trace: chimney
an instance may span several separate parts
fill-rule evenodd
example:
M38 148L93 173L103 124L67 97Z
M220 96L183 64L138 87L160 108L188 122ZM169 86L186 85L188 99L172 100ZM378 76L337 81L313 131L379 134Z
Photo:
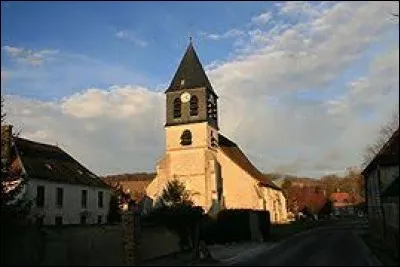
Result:
M1 159L2 169L7 167L8 166L11 154L11 147L12 139L11 141L12 135L12 125L2 125L1 128Z

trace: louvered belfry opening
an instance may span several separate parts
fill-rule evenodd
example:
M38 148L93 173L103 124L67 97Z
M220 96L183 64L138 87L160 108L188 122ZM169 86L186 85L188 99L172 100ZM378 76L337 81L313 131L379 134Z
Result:
M176 98L174 101L174 107L173 112L174 114L174 118L180 118L181 116L181 102L180 98Z
M192 96L190 100L190 116L197 116L198 114L198 108L199 110L198 104L198 100L197 96Z

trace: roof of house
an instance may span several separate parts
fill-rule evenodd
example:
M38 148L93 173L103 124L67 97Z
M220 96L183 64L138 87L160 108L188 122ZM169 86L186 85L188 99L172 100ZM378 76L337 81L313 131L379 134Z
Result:
M366 167L362 172L362 174L365 178L378 164L381 165L399 165L399 129L397 129L377 154Z
M153 172L149 173L145 172L142 172L138 173L130 173L113 175L109 175L102 177L103 180L112 182L123 181L147 181L151 182L155 177L156 175L157 174Z
M143 172L141 173L122 174L116 175L110 175L103 177L103 180L112 187L115 188L122 189L123 193L130 193L132 198L138 201L146 196L146 189L147 187L155 177L157 173L149 173Z
M191 41L185 53L175 74L166 92L170 92L175 91L186 89L193 89L201 87L205 87L212 91L215 95L215 93L198 57L194 49L192 42Z
M21 138L14 138L14 143L17 153L28 176L28 177L62 183L86 185L87 186L109 188L109 186L96 175L90 171L73 158L67 153L60 148L56 146L40 143Z
M353 199L349 193L345 192L336 192L331 194L330 199L335 202L342 203L352 203L353 201Z
M238 165L245 171L257 180L259 181L260 185L278 190L282 189L276 185L272 182L268 176L262 173L255 167L241 150L238 145L226 137L219 133L219 146L222 151L234 162Z

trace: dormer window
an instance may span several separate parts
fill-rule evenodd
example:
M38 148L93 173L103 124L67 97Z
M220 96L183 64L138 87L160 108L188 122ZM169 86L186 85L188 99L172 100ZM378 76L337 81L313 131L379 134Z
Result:
M179 97L177 99L176 97L173 104L174 108L173 111L174 118L180 118L181 116L181 101Z
M192 96L190 100L190 116L197 116L198 114L198 100L197 96Z

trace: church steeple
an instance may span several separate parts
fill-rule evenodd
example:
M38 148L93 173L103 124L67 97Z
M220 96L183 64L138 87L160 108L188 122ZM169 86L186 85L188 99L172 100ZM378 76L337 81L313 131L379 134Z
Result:
M167 97L166 114L166 126L180 125L193 123L208 122L208 125L212 126L216 129L218 129L217 101L218 97L214 91L208 78L196 53L191 40L176 72L168 88L165 92Z
M175 74L166 92L178 91L182 90L193 89L201 87L205 87L209 90L215 94L215 93L198 57L195 51L191 38L190 37L190 42L183 57Z

